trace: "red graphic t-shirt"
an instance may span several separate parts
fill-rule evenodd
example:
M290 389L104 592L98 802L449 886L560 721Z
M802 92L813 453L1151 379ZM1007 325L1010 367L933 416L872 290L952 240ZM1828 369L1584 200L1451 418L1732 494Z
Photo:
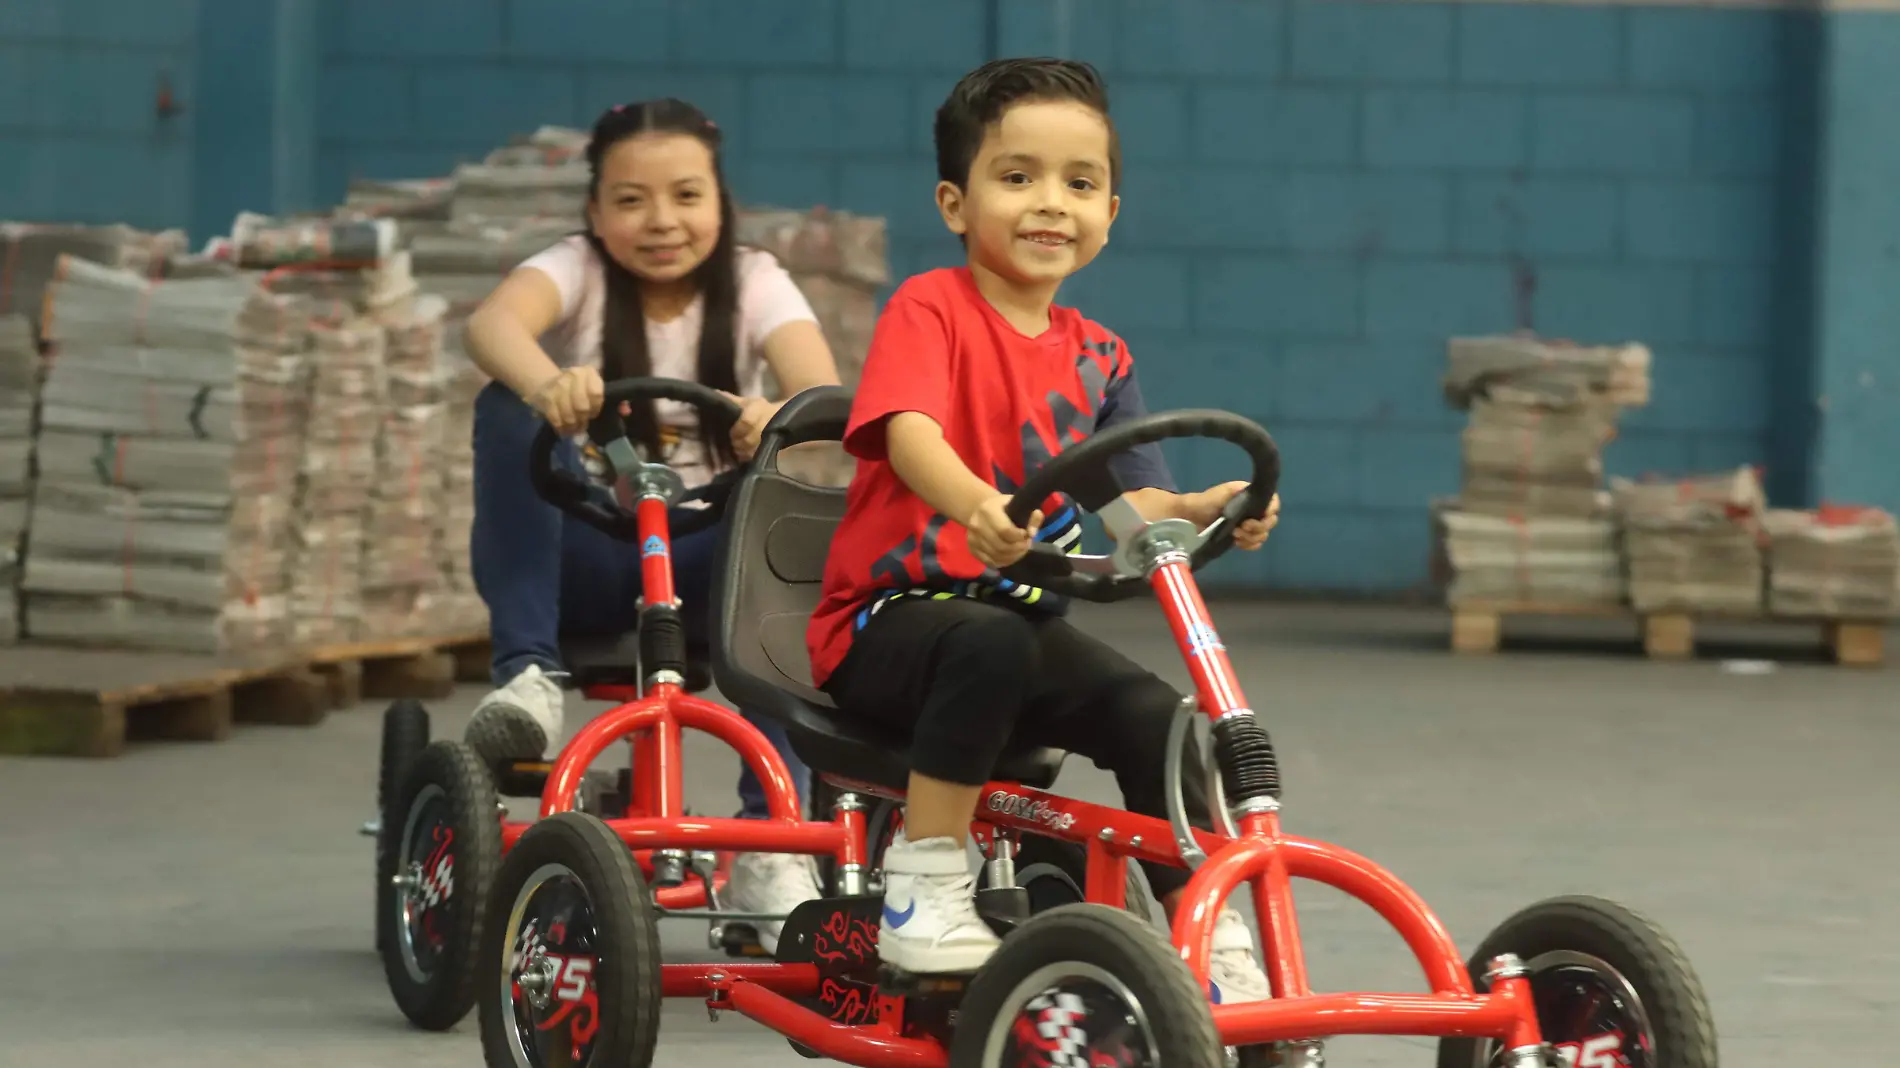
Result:
M962 517L942 517L904 484L887 461L884 434L889 417L914 411L934 419L967 467L1009 494L1064 447L1113 422L1145 414L1130 357L1118 336L1069 307L1051 307L1049 328L1034 339L1021 334L981 297L967 268L944 268L910 278L891 296L876 326L846 433L845 447L858 461L845 517L832 542L820 605L810 621L807 637L814 680L821 686L847 654L853 636L888 599L906 595L1007 597L1022 605L1058 612L1065 608L1058 596L1006 580L971 554ZM1123 489L1174 488L1158 447L1149 446L1123 454L1113 465ZM1058 497L1045 502L1039 539L1078 552L1081 536L1080 515L1072 503Z

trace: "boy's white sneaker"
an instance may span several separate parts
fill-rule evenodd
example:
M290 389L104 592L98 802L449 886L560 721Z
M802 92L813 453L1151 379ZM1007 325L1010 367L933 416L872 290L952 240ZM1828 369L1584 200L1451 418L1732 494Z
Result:
M562 733L565 695L557 682L538 665L530 665L504 686L491 692L477 706L465 732L465 741L490 767L510 761L533 761L543 757L551 740L560 738Z
M878 944L881 961L913 974L968 973L982 967L1001 942L975 909L975 883L963 846L947 836L909 842L900 830L886 850L883 865L885 886Z
M1209 966L1210 994L1213 1004L1248 1002L1271 998L1270 982L1259 962L1252 933L1241 914L1228 904L1223 908L1216 921Z
M788 915L802 904L821 896L816 869L811 857L797 854L747 853L734 857L723 903L733 911ZM735 922L752 926L760 945L766 952L775 954L784 921L748 920Z

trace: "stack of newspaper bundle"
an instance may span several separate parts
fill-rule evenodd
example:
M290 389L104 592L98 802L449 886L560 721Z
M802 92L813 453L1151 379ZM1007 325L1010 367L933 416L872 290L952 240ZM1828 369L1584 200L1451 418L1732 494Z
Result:
M1853 620L1887 619L1900 613L1900 534L1893 515L1880 509L1830 507L1812 511L1769 509L1763 520L1768 536L1769 611L1774 615Z
M1612 480L1612 490L1624 529L1624 552L1629 574L1630 601L1640 611L1726 612L1749 613L1761 608L1763 589L1761 522L1765 501L1757 472L1746 467L1727 472L1668 480Z
M302 446L308 338L287 298L258 288L256 279L227 271L162 281L69 258L61 259L46 302L45 337L54 352L42 397L36 490L24 579L26 627L30 636L66 642L213 653L281 644L287 632L285 543Z
M1452 406L1470 412L1462 438L1462 486L1458 500L1442 508L1439 528L1453 575L1448 596L1463 600L1510 599L1554 603L1600 604L1621 602L1625 591L1617 549L1616 522L1604 487L1603 449L1614 436L1618 409L1647 401L1649 353L1643 346L1583 347L1525 336L1454 338L1449 342L1445 397Z
M0 644L12 642L18 635L18 562L26 526L31 483L32 422L34 398L38 387L39 357L32 324L22 315L0 315Z
M45 289L55 276L61 256L144 275L157 275L169 257L184 251L187 236L181 231L151 233L124 226L91 226L10 222L0 224L0 316L17 313L32 319L37 334Z
M1443 562L1448 572L1447 602L1453 606L1472 603L1613 604L1623 600L1624 575L1615 526L1606 520L1557 516L1513 518L1440 508L1435 510Z
M1641 344L1588 346L1526 334L1454 338L1449 345L1449 365L1443 388L1452 407L1462 409L1487 392L1489 385L1500 380L1528 386L1543 381L1577 383L1617 407L1645 407L1650 397L1651 352Z
M378 436L376 478L365 526L367 539L362 572L364 638L373 639L441 631L437 601L445 579L438 557L446 482L441 473L446 414L442 327L448 301L436 295L424 295L399 311L380 317L387 336L388 399Z
M378 472L377 447L387 393L386 334L373 320L353 311L311 319L315 365L311 376L309 432L302 473L302 491L297 510L292 610L295 641L304 645L355 641L360 636L362 563L365 543L364 520L370 506Z

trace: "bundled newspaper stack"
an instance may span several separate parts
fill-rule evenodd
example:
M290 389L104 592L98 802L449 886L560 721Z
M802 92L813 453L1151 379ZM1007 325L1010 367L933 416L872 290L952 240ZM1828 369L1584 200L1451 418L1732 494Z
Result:
M0 224L0 316L17 313L28 316L38 334L45 290L56 274L61 257L124 269L141 275L157 275L169 257L184 252L187 237L182 231L147 232L120 225L100 226L8 222Z
M441 472L447 415L442 330L448 302L438 295L425 295L380 317L387 339L388 398L377 439L376 474L365 526L367 540L362 570L363 630L365 638L428 634L444 629L438 618L439 594L446 579L438 557L446 482Z
M18 566L26 527L31 484L32 418L40 365L37 342L31 322L23 315L0 315L0 645L18 639Z
M1616 521L1604 485L1603 449L1613 438L1619 409L1647 401L1649 354L1643 346L1584 347L1524 335L1451 339L1443 391L1451 406L1470 412L1462 438L1462 485L1458 499L1439 508L1438 529L1451 573L1448 596L1457 602L1504 600L1558 604L1615 604L1625 595Z
M287 634L287 533L301 454L309 338L289 299L258 287L256 278L221 269L161 281L68 257L60 260L46 301L45 338L52 353L42 396L35 497L24 578L26 628L31 637L64 642L211 653L280 644Z
M365 523L379 475L377 447L387 395L386 334L374 320L351 309L333 309L340 313L311 319L315 363L310 388L310 423L302 473L302 491L297 510L292 608L295 642L310 645L355 641L361 636L363 555L366 539Z
M1465 409L1499 380L1529 387L1543 382L1576 383L1617 407L1643 407L1649 402L1651 352L1641 344L1588 346L1526 334L1453 338L1448 347L1448 371L1444 381L1445 396L1454 408Z
M1524 519L1438 508L1435 515L1443 560L1449 579L1446 595L1448 604L1519 602L1546 604L1612 604L1621 602L1626 585L1615 524L1599 519L1556 516Z
M1768 610L1775 615L1857 620L1887 619L1900 613L1900 534L1893 515L1880 509L1830 507L1812 511L1770 509L1762 520L1768 536Z
M1763 590L1762 516L1766 502L1756 470L1745 467L1726 472L1678 479L1612 480L1612 491L1624 530L1624 553L1629 575L1630 602L1639 611L1725 612L1750 613L1761 609Z

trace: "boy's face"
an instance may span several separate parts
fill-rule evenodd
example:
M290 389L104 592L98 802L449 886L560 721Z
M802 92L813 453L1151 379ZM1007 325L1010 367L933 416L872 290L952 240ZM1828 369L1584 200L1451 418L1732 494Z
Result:
M1102 115L1085 105L1071 101L1026 101L1009 108L987 132L975 158L964 190L944 181L937 188L938 203L948 228L965 237L971 262L1017 285L1055 287L1098 255L1119 208L1119 198L1110 193L1109 129Z

